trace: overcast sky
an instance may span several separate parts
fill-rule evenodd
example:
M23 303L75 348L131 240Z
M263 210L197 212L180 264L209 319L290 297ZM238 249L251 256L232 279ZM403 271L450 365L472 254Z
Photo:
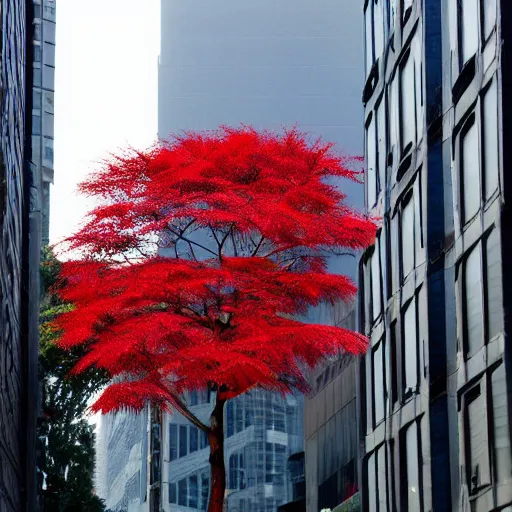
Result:
M160 35L159 0L90 0L84 3L71 0L58 0L57 7L55 121L55 183L51 189L50 237L52 242L70 234L76 227L90 205L76 194L76 185L97 166L95 163L110 152L127 145L146 147L156 139L157 129L158 59Z

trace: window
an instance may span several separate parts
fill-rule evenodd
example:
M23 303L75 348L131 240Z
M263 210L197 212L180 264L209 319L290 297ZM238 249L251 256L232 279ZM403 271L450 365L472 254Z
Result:
M33 58L34 56L34 62L41 62L42 53L41 50L41 46L37 44L34 44L33 49L34 53Z
M416 297L413 298L406 307L403 316L403 361L404 389L406 396L416 390L418 383L418 349L416 313Z
M53 148L53 140L51 139L45 138L44 141L44 146L43 165L51 168L53 165L53 159L54 155Z
M490 484L490 473L488 443L487 420L485 394L482 388L483 382L467 392L464 397L464 411L466 462L466 483L471 494L475 493L483 486Z
M378 495L378 508L380 512L387 512L387 487L386 464L386 447L384 444L377 450L377 473Z
M178 482L178 505L183 506L188 506L187 485L187 479L185 478Z
M169 503L174 504L176 504L177 500L177 494L176 483L170 483L169 486Z
M41 5L37 3L35 3L33 4L34 10L34 18L41 18Z
M41 91L35 91L34 89L33 94L33 103L32 108L35 109L41 109Z
M245 428L247 428L253 424L253 411L251 407L246 407L245 410Z
M399 248L399 226L398 222L400 217L398 215L391 219L390 226L390 236L389 259L389 270L390 274L389 279L391 284L390 289L389 297L393 296L397 289L398 281L400 274L398 270L398 261L397 261L400 249Z
M209 446L208 435L208 433L202 430L200 430L199 433L200 445L200 449L203 449Z
M381 292L383 300L383 315L386 308L386 300L389 292L388 289L389 271L387 257L387 239L389 235L389 223L387 218L384 218L383 226L378 244L379 246L380 257L381 277L381 285L382 289Z
M170 461L175 461L178 457L178 432L177 425L175 424L170 424L169 427L169 435L170 443L169 441L170 449Z
M402 509L411 512L420 512L420 477L418 441L418 428L417 423L412 423L406 430L404 438L404 448L406 475L406 484L403 488L402 498L404 502Z
M55 68L47 65L44 65L42 70L43 74L43 87L47 89L54 90Z
M198 475L193 475L189 477L188 488L188 507L193 508L198 508Z
M397 323L395 320L390 327L390 345L389 349L390 359L389 367L390 383L390 390L391 398L393 405L398 399L398 361L397 328Z
M386 107L384 96L376 110L377 126L377 155L376 162L378 170L378 190L386 190L386 169L387 165L386 136L386 114L385 105Z
M375 59L379 59L382 55L384 51L385 35L383 3L384 0L374 0L374 31Z
M233 400L229 400L227 403L226 408L226 437L230 437L230 436L234 435L234 404Z
M388 88L387 92L388 96L389 127L388 144L388 155L392 153L393 149L398 143L399 124L398 120L399 118L398 114L399 108L399 94L398 79L396 74Z
M35 23L33 24L34 30L34 40L37 41L41 41L41 24L39 23Z
M42 73L40 68L36 68L36 66L33 71L33 78L34 86L39 87L41 86L42 80Z
M484 4L482 12L484 20L484 40L487 40L491 34L494 28L496 23L497 11L497 0L484 0Z
M487 303L487 336L489 341L498 335L503 332L503 293L501 247L499 230L494 229L488 237L485 244L486 266L486 279L487 291L486 295Z
M498 488L498 499L500 503L506 500L500 500L500 493L504 493L506 488L510 485L511 474L510 469L512 467L510 439L509 434L507 395L507 387L504 363L494 370L491 375L492 397L494 444L494 460L496 480L498 484L502 484Z
M373 0L368 0L367 7L364 13L365 23L365 48L366 76L368 77L372 68L374 60L373 47L373 15L372 17Z
M56 21L56 11L55 0L44 0L44 11L43 15L45 19L53 21Z
M33 114L32 117L32 135L41 135L41 117L38 115Z
M496 80L493 79L483 98L483 158L485 194L485 199L488 200L494 193L498 187L499 177L499 155L498 132L498 110L497 89Z
M374 426L378 425L385 417L385 378L384 355L384 340L382 340L373 351L373 383L374 387L373 391L374 409Z
M46 112L44 112L43 115L43 135L49 137L53 137L54 133L54 115Z
M210 477L208 473L203 473L201 476L201 505L200 510L205 511L207 510L209 496L210 484Z
M414 145L416 138L415 85L415 77L414 60L409 50L400 68L400 106L401 144L402 158L412 145Z
M401 216L401 257L402 281L413 271L415 264L415 233L414 196L412 191L406 197L402 205Z
M371 257L371 270L372 292L372 320L374 321L380 316L382 307L381 290L381 280L380 255L380 240L381 239L377 238L375 248L373 253Z
M236 401L235 408L235 423L236 433L240 433L243 429L243 398L241 397Z
M367 166L367 207L372 208L376 202L376 189L377 185L376 172L376 138L374 117L372 116L367 126L366 135L366 144Z
M198 405L199 401L199 398L198 393L196 390L192 390L189 395L190 406L194 406Z
M198 450L198 434L199 432L197 428L193 426L191 426L189 431L190 443L190 453L192 453Z
M461 146L460 150L461 168L461 191L463 219L463 224L466 224L471 218L475 216L480 207L480 194L479 151L478 133L475 116L473 113L466 123L461 133Z
M397 6L397 0L389 0L387 1L388 9L388 22L391 32L394 28L395 18Z
M478 49L479 31L479 18L478 14L479 4L479 0L459 0L459 38L460 50L459 54L461 67L465 65L473 55L475 55Z
M187 455L187 426L185 425L180 425L179 430L179 457L183 457Z
M483 304L482 269L482 260L481 245L479 242L471 251L467 257L464 266L463 298L465 325L465 341L467 357L471 357L483 347L484 337Z
M368 459L368 464L367 468L368 474L367 480L368 484L368 512L377 512L377 490L376 467L376 456L374 452Z

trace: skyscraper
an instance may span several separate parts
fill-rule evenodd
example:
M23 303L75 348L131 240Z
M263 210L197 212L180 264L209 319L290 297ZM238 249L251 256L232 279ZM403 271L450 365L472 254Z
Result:
M368 0L364 3L365 23L366 82L364 90L366 141L366 204L369 212L384 219L375 246L367 251L362 260L361 326L371 339L371 348L361 366L361 418L363 509L370 511L405 510L502 510L512 506L510 419L511 359L506 341L510 328L510 272L506 264L507 228L510 222L509 188L503 166L509 153L505 142L509 127L504 84L509 84L508 54L502 49L510 26L510 5L500 1Z

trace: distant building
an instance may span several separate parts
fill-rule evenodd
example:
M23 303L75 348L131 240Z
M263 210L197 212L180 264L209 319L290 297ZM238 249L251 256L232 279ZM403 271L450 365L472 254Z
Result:
M371 348L360 366L363 511L508 510L512 505L511 455L510 444L512 368L509 343L511 294L509 258L510 192L504 167L509 151L506 146L509 127L506 92L511 77L507 46L502 44L510 28L510 2L503 1L367 0L363 3L365 20L366 85L364 91L366 142L366 202L369 213L383 219L375 246L368 250L361 261L361 329L371 337Z

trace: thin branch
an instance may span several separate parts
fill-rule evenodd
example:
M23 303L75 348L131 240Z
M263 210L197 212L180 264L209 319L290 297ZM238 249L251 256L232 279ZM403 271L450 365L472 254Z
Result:
M261 247L262 244L266 237L262 236L254 251L251 255L251 257L257 256L256 255ZM252 242L252 239L251 240Z
M217 254L206 247L200 244L185 237L181 234L177 232L170 228L167 228L170 232L177 236L180 239L190 244L192 244L206 251L216 257L217 257Z
M178 396L173 394L174 405L178 411L194 425L201 430L208 433L210 428L206 425L196 416L188 409L186 405Z

